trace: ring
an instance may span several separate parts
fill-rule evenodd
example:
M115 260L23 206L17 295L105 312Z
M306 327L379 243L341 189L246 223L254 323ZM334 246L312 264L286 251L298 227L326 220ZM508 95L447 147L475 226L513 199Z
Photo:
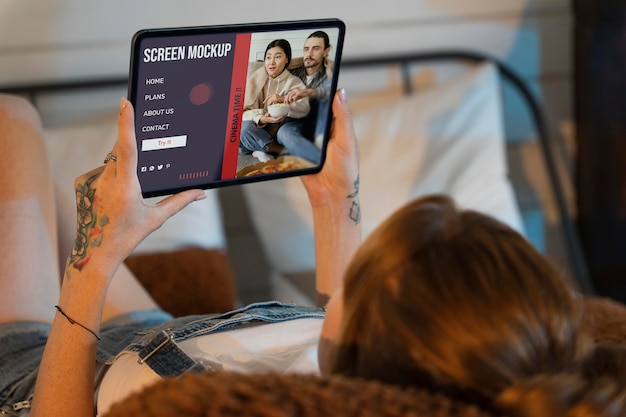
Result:
M116 156L111 153L113 152L109 152L105 158L104 161L105 164L109 162L110 161L116 162Z

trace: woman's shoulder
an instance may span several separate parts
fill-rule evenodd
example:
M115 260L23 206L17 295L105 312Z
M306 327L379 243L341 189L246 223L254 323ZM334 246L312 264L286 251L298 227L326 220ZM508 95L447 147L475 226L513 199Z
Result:
M262 84L267 80L268 76L264 66L263 65L252 72L248 75L247 83L248 85L257 83Z

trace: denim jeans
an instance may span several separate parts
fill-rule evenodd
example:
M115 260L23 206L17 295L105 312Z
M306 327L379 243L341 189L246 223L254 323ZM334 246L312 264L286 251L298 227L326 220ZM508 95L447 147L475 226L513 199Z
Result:
M314 137L316 138L323 135L325 132L325 120L328 115L328 111L330 103L328 100L317 100L317 107L316 122L314 130Z
M276 139L279 144L285 147L286 151L291 155L298 156L317 164L320 159L321 153L320 149L315 146L313 139L309 140L305 135L306 125L304 120L290 118L288 117L280 124L276 135ZM242 125L242 130L240 138L240 153L247 154L257 151L269 152L269 144L274 139L265 128L260 128L252 121L244 121Z
M196 362L178 347L177 342L196 336L224 330L249 322L258 321L271 323L304 318L321 318L325 315L322 309L310 307L302 307L275 302L255 303L246 307L223 314L201 315L173 318L169 314L156 310L138 312L118 317L103 324L100 333L101 339L98 344L97 361L110 364L121 352L136 352L141 361L151 367L155 372L163 377L204 370L204 366ZM39 364L50 328L50 323L26 322L14 322L0 325L0 414L11 416L28 416Z
M242 122L242 128L240 138L240 143L239 152L242 154L249 154L255 151L269 152L269 143L272 142L273 138L265 128L258 127L254 121L247 120Z
M303 158L316 164L320 162L321 151L313 142L313 138L309 139L306 136L305 130L307 129L306 120L287 118L280 127L277 133L277 140L279 144L285 147L289 154Z
M303 318L323 318L325 313L322 309L314 307L303 307L275 302L252 303L246 307L223 314L194 316L178 318L143 331L136 337L128 342L124 348L111 350L107 352L100 348L98 353L105 353L104 357L98 358L106 362L111 362L119 353L132 352L137 354L140 362L149 365L160 377L169 377L179 375L185 372L193 372L207 369L190 357L179 347L177 343L190 338L224 330L251 322L261 322L272 323ZM103 343L103 348L108 343Z
M41 359L50 330L50 323L30 322L15 322L0 324L0 415L13 416L29 416L30 404ZM172 320L172 316L162 311L156 310L136 312L117 317L102 324L100 331L100 335L103 340L99 342L99 349L104 348L103 343L105 338L110 341L119 338L124 339L144 329ZM112 344L106 350L116 349ZM99 354L100 358L108 355Z

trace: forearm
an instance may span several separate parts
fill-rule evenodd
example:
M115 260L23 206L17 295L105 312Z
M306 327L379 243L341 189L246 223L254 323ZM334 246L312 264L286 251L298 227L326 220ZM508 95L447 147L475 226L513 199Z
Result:
M312 96L316 97L319 100L328 100L330 95L330 86L327 82L321 86L314 89Z
M55 316L40 366L31 413L33 417L94 416L94 389L95 361L100 321L106 293L107 278L85 271L74 274L64 280L58 305L62 309ZM73 324L68 317L75 321Z
M134 116L132 107L126 99L121 99L118 123L118 139L104 165L79 177L75 183L78 225L76 239L67 264L58 304L61 309L55 316L42 359L36 384L31 415L37 417L73 417L94 416L94 392L95 362L98 336L106 295L113 276L121 264L145 237L160 226L170 217L192 202L206 197L202 190L188 190L165 198L157 204L150 205L143 200L137 174L137 151L134 130Z
M361 241L361 215L359 197L359 151L344 90L339 90L333 102L333 110L335 117L331 137L328 145L326 161L321 171L314 175L303 175L302 180L306 188L313 213L316 260L316 279L317 305L325 306L330 296L343 286L344 275Z
M316 305L325 306L329 298L335 291L343 286L343 279L345 272L361 242L360 205L357 192L358 186L358 180L355 184L355 191L339 200L313 209L316 263Z

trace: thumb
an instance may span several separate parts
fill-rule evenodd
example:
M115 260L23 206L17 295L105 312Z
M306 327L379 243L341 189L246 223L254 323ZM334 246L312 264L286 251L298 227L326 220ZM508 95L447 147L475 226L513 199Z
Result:
M347 94L344 88L337 90L336 94L332 103L332 108L335 119L335 122L339 125L339 129L343 130L351 127L352 121L352 115L349 106L347 102Z
M331 137L335 140L336 144L332 146L337 146L346 152L354 155L358 158L359 151L358 144L354 127L352 113L347 101L347 95L345 89L339 89L335 95L332 105L333 115L334 117Z
M206 195L203 190L196 189L192 189L169 196L158 202L155 207L159 208L158 209L160 224L164 223L168 219L193 202L202 200L206 198Z

